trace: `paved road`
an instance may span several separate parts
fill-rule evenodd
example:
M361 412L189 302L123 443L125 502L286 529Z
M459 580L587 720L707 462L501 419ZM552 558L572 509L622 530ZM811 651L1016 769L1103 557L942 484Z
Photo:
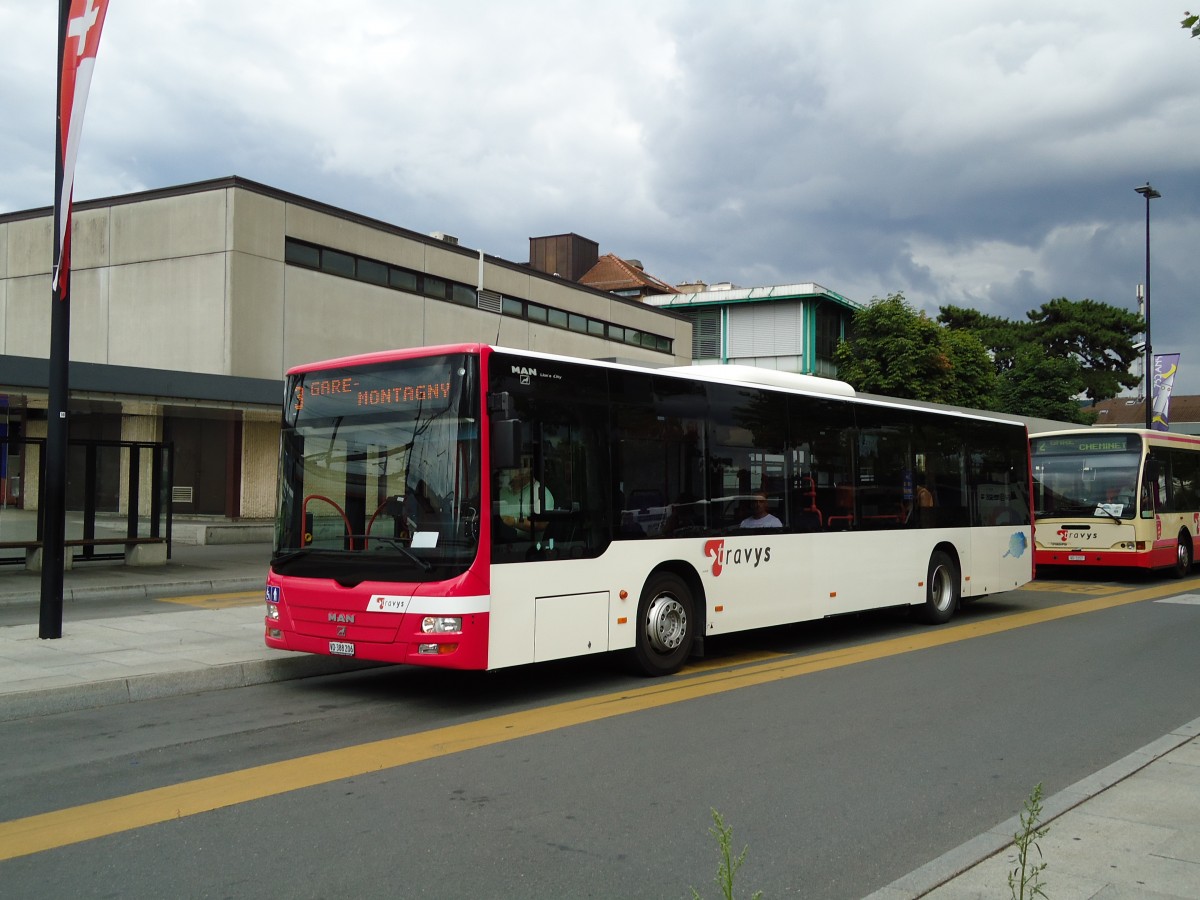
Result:
M947 629L919 629L888 614L773 631L722 643L716 656L677 678L645 683L586 660L483 675L383 669L130 704L0 726L0 753L17 763L5 795L6 815L24 818L63 810L55 832L128 816L130 791L149 789L220 799L238 783L243 794L209 812L126 830L0 863L0 879L62 893L157 896L171 884L194 883L205 894L327 896L334 894L451 896L687 896L690 884L712 897L716 858L708 811L719 808L750 852L739 880L749 889L824 897L911 896L914 876L932 887L963 842L997 844L996 826L1012 816L1037 779L1059 806L1096 773L1150 761L1145 749L1170 734L1188 750L1186 727L1200 709L1194 635L1199 606L1186 600L1200 583L1040 585L977 604ZM1123 865L1138 844L1112 845L1114 830L1091 827L1061 844ZM942 890L964 897L992 879L981 866ZM1150 826L1183 842L1197 832L1195 817ZM1124 822L1137 796L1100 819ZM1159 874L1177 864L1158 842ZM1155 765L1191 772L1173 753ZM91 801L110 805L85 812L77 804ZM1008 896L1004 882L983 896ZM192 791L198 777L219 779Z

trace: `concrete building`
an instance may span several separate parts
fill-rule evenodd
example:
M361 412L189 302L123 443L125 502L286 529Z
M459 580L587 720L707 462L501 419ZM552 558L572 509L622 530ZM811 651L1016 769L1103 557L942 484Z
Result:
M76 204L72 225L71 366L70 438L172 442L175 448L174 513L265 520L273 515L282 375L293 364L375 350L472 340L593 358L621 358L662 365L687 364L691 358L691 323L670 313L459 245L450 235L425 235L234 177ZM37 497L36 445L22 455L20 439L45 437L50 326L51 209L0 214L0 421L5 427L3 507L29 509ZM531 252L547 250L546 239L531 239Z
M645 304L684 316L692 323L692 359L698 365L736 363L803 374L836 378L837 369L833 359L835 346L844 336L855 311L863 306L815 283L747 288L738 288L728 283L713 285L697 283L676 285L677 293L663 293L644 297Z

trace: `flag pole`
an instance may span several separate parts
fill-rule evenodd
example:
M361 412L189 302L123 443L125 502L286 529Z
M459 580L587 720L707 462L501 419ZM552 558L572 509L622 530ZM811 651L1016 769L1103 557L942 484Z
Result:
M47 422L47 435L45 447L45 479L42 492L43 527L39 635L40 639L57 639L62 637L64 571L65 567L65 491L68 432L67 410L69 390L70 281L69 257L70 237L70 202L64 205L61 201L64 184L64 130L62 97L65 48L71 0L59 0L55 154L54 254L53 271L59 275L52 283ZM59 236L66 234L60 245ZM64 231L63 215L67 218Z

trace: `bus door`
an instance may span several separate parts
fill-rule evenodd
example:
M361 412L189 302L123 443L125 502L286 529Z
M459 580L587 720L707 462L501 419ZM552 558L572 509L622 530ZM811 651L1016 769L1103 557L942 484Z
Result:
M515 364L512 357L496 353L492 357L491 394L508 394L508 413L516 420L509 423L516 432L510 465L491 467L493 563L596 557L608 546L610 514L608 492L607 390L604 370L538 359L535 364Z

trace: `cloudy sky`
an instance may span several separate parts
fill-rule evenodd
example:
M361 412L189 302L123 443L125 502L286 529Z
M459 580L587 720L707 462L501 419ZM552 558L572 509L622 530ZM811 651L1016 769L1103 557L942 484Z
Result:
M236 174L418 231L449 231L469 247L519 262L528 258L528 237L574 231L669 281L728 281L747 286L813 281L861 302L899 291L924 310L952 303L1015 319L1055 297L1088 298L1134 309L1145 269L1145 202L1133 189L1148 181L1163 194L1151 208L1151 309L1155 352L1182 352L1178 392L1200 393L1200 44L1178 26L1189 0L866 0L511 2L111 0L92 87L76 178L77 201ZM0 7L0 213L52 204L56 5L48 0L6 0Z

